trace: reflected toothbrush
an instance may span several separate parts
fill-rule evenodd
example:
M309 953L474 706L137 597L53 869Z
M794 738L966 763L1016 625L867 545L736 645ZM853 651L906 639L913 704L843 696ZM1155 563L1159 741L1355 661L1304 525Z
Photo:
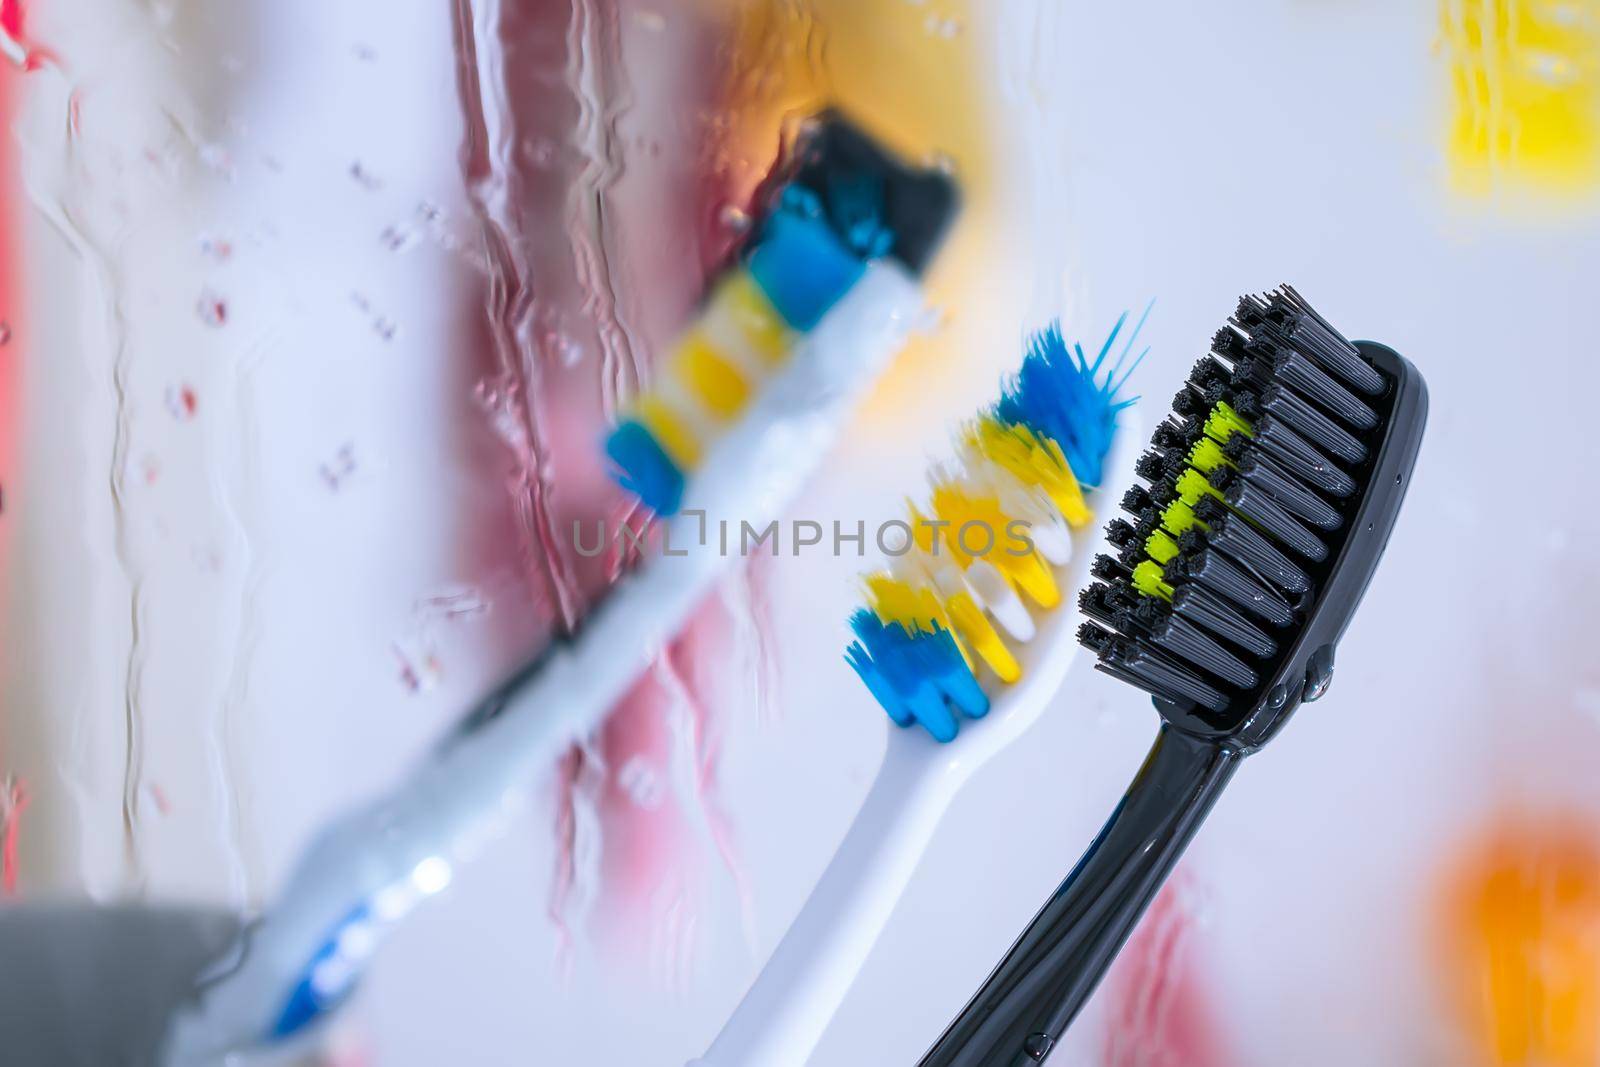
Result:
M997 404L957 433L957 462L933 469L927 515L914 506L905 527L907 537L887 570L866 578L869 605L850 620L857 637L846 657L899 729L891 729L883 765L829 866L767 963L699 1063L700 1067L799 1067L806 1063L885 925L955 793L977 767L1022 734L1054 699L1076 650L1075 617L1062 598L1085 582L1094 547L1093 509L1132 480L1131 415L1119 391L1141 356L1128 361L1144 318L1129 332L1117 360L1110 356L1126 322L1124 315L1092 362L1080 348L1068 349L1056 327L1035 337L1019 371Z
M923 1067L1022 1067L1043 1062L1081 1009L1244 757L1269 742L1300 704L1322 698L1332 680L1335 647L1366 590L1393 527L1420 447L1427 406L1426 384L1411 363L1381 344L1348 341L1287 285L1264 297L1246 297L1196 367L1136 468L1150 487L1134 487L1122 500L1133 521L1115 519L1105 528L1117 554L1098 557L1092 569L1099 581L1083 592L1080 641L1098 655L1097 668L1152 695L1162 723L1154 745L1123 799L1077 866L922 1060Z
M846 414L925 312L920 277L957 209L957 190L948 175L905 167L841 117L825 114L802 132L789 163L760 195L765 217L670 357L659 388L641 398L608 438L605 448L625 481L662 519L662 537L679 546L693 545L706 514L737 517L763 526L778 515L825 453ZM713 586L727 561L703 549L655 556L619 582L577 630L516 671L472 711L394 792L323 829L306 852L279 898L217 965L169 1030L162 1055L171 1064L214 1064L233 1051L299 1038L344 1001L381 938L421 900L447 887L455 868L495 836L571 743L593 731Z

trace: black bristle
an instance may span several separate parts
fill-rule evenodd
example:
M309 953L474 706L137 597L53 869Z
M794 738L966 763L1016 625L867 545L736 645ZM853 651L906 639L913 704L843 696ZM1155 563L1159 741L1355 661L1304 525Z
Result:
M1106 584L1106 592L1107 602L1119 611L1146 598L1141 597L1126 580L1116 579Z
M1153 506L1150 495L1144 487L1135 484L1125 492L1120 502L1121 509L1131 514L1138 515Z
M1097 582L1081 590L1079 597L1079 607L1084 615L1106 626L1114 626L1114 620L1118 610L1108 602L1107 595L1109 591L1108 586Z
M1305 559L1319 562L1327 557L1327 545L1290 513L1269 493L1230 468L1219 468L1210 475L1211 484L1221 492L1229 505L1278 541Z
M1224 326L1214 334L1211 347L1212 352L1227 359L1235 364L1236 368L1240 360L1246 358L1245 342L1239 333L1230 327Z
M1230 402L1236 413L1253 424L1262 416L1259 400L1253 393L1241 392L1235 394Z
M1208 526L1207 540L1214 546L1267 579L1276 587L1290 594L1304 593L1312 587L1310 577L1242 518L1232 513L1217 498L1206 496L1197 503L1194 510L1197 517Z
M1301 436L1269 413L1253 420L1254 437L1250 439L1287 470L1297 475L1309 485L1334 497L1342 499L1351 496L1356 491L1357 485L1353 478Z
M1189 380L1191 384L1203 394L1211 388L1221 386L1226 387L1232 376L1228 368L1216 357L1208 355L1198 360L1192 369Z
M1078 641L1085 647L1097 653L1103 652L1109 644L1113 636L1108 630L1092 622L1086 622L1081 624L1077 632Z
M1363 482L1391 406L1390 381L1371 359L1309 306L1295 289L1286 285L1268 294L1241 298L1230 321L1213 336L1210 353L1198 360L1135 466L1147 486L1131 487L1120 500L1127 517L1111 518L1105 529L1115 557L1099 556L1089 569L1100 582L1079 595L1083 613L1092 620L1080 630L1080 641L1097 652L1097 668L1170 702L1223 713L1272 676L1318 602L1318 584L1328 579L1333 553L1348 543L1348 529L1363 507ZM1164 537L1151 540L1177 499L1188 501L1196 521L1181 533L1176 512ZM1178 552L1159 567L1160 585L1151 585L1145 573L1168 535ZM1248 426L1243 431L1209 420L1217 403L1226 403ZM1215 462L1194 448L1212 426L1226 462ZM1190 456L1206 465L1206 487L1192 480ZM1139 572L1143 593L1132 580Z
M1294 620L1291 606L1279 596L1213 549L1208 548L1174 557L1164 569L1165 581L1174 587L1186 580L1194 580L1234 603L1247 612L1277 627L1287 626Z
M1253 294L1246 294L1239 299L1232 321L1240 324L1247 329L1260 320L1266 308L1265 303L1258 297Z
M1259 658L1270 657L1276 653L1278 645L1268 634L1225 600L1203 587L1195 584L1187 584L1175 591L1172 601L1172 610L1176 613Z
M1165 459L1163 453L1153 450L1148 450L1139 457L1135 465L1136 474L1148 481L1156 482L1165 477Z
M1092 621L1080 625L1077 635L1080 643L1097 654L1097 669L1146 691L1159 698L1175 701L1193 701L1218 712L1227 707L1227 701L1222 693L1187 670L1134 640L1121 637Z
M1184 427L1169 421L1165 421L1157 426L1151 438L1152 444L1161 449L1166 450L1186 447L1188 435Z
M1342 526L1342 519L1338 511L1282 467L1262 454L1243 458L1238 468L1242 477L1268 493L1289 513L1320 529L1330 531Z
M1326 369L1361 392L1374 397L1386 389L1383 376L1363 360L1355 346L1309 305L1293 287L1285 283L1272 295L1273 301L1293 312L1294 319L1287 332L1291 343L1323 365Z
M1143 642L1124 638L1111 637L1101 654L1097 666L1158 696L1171 700L1189 700L1219 713L1229 707L1229 700L1220 690L1202 679L1188 667L1177 662Z
M1108 542L1121 548L1126 548L1136 543L1137 536L1134 527L1124 519L1114 518L1108 522L1105 531Z
M1175 394L1172 404L1172 409L1174 413L1185 418L1203 416L1208 409L1199 395L1192 389L1186 387Z
M1309 441L1335 459L1351 464L1359 464L1367 458L1367 449L1355 436L1289 389L1273 383L1260 390L1261 410L1281 419Z
M1163 510L1172 504L1177 498L1176 491L1172 486L1164 483L1151 486L1149 495L1152 505L1159 510Z
M1106 554L1098 554L1091 564L1090 571L1091 575L1102 580L1109 581L1129 578L1129 571L1114 559Z
M1271 381L1291 388L1345 425L1359 431L1369 430L1378 424L1377 413L1303 354L1295 350L1264 340L1250 343L1247 347L1256 358L1253 373L1260 377L1263 385Z
M1161 610L1161 617L1148 623L1148 632L1153 643L1216 678L1226 682L1236 688L1248 689L1258 682L1257 672L1203 631L1163 606ZM1156 602L1146 597L1145 602L1155 606Z
M1355 480L1291 430L1284 427L1269 415L1255 420L1253 437L1235 433L1222 444L1222 453L1239 465L1257 454L1267 457L1311 488L1342 500L1355 492Z

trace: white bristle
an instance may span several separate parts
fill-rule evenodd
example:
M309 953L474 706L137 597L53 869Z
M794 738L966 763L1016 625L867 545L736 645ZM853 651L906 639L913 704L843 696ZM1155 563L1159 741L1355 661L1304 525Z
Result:
M967 568L966 577L976 599L1014 640L1024 642L1032 640L1036 632L1034 621L1006 578L991 562L980 559Z

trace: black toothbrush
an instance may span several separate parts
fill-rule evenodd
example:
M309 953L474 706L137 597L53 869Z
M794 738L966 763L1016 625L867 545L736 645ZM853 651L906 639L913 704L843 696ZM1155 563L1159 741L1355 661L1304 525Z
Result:
M1347 341L1289 286L1262 297L1246 297L1192 373L1137 468L1151 487L1130 489L1122 504L1131 515L1106 526L1118 557L1100 556L1079 602L1088 618L1079 640L1098 654L1097 668L1151 693L1162 723L1155 743L1125 795L1089 849L961 1012L921 1060L920 1067L1026 1067L1044 1061L1093 991L1240 763L1276 735L1299 705L1323 697L1332 679L1335 648L1373 575L1395 522L1420 446L1427 410L1426 384L1410 362L1382 344Z

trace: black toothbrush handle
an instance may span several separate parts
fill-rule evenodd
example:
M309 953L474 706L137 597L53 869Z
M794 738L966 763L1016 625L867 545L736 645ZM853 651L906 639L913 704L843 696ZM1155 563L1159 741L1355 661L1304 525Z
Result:
M918 1067L1031 1067L1041 1063L1088 999L1244 756L1225 742L1198 738L1166 724L1121 802L1086 853L970 1001L921 1060Z

